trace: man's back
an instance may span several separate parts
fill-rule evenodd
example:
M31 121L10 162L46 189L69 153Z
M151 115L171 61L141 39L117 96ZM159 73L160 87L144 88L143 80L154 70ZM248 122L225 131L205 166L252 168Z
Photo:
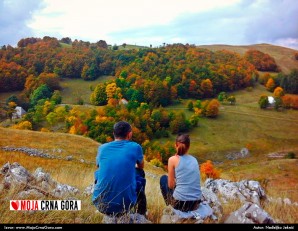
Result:
M99 167L95 174L95 179L96 183L92 200L93 200L94 204L98 204L99 211L109 214L110 213L121 213L129 210L136 202L137 195L136 194L136 185L135 164L140 163L143 159L142 149L139 144L126 140L119 140L101 145L98 150L98 154L96 158L96 163Z

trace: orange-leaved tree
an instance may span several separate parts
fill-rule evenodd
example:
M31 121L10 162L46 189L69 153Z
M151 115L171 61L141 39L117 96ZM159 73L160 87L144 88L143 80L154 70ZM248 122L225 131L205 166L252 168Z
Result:
M206 180L207 178L211 178L216 179L220 178L220 170L216 169L213 164L211 160L207 160L206 162L200 165L200 169L201 175L202 180Z

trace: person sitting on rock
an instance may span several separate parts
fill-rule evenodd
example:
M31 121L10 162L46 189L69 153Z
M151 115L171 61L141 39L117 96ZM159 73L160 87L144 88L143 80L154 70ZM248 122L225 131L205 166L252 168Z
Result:
M184 212L192 211L198 209L201 199L202 195L200 183L200 173L198 161L194 157L187 153L189 149L190 145L190 139L188 134L182 134L177 136L175 144L176 151L175 155L169 158L168 163L168 176L166 175L161 176L160 181L160 187L163 197L165 201L166 205L172 205L174 209Z
M96 163L98 168L95 173L95 184L92 201L99 211L109 216L121 216L131 212L135 212L142 215L146 215L147 203L145 193L145 186L146 184L145 173L143 169L144 165L143 154L142 147L138 144L136 142L130 141L132 137L132 129L129 123L121 121L114 125L113 132L115 139L114 141L101 145L98 149L98 153L96 159Z

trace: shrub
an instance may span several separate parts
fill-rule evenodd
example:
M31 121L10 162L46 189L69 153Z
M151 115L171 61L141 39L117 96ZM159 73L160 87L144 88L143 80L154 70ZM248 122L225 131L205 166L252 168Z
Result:
M296 157L295 153L293 152L288 152L285 156L286 159L295 159Z
M156 158L154 158L149 162L154 166L163 168L164 166L162 162L158 159Z
M31 122L27 121L24 121L20 122L20 123L13 126L12 128L22 130L32 130L32 126Z
M208 178L211 178L216 179L220 178L220 171L214 167L212 161L208 160L205 163L201 164L200 168L201 174L202 179L205 180Z

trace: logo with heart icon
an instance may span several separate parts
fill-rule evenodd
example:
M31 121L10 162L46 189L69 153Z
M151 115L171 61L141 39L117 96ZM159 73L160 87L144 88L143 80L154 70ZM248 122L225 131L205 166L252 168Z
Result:
M11 206L14 210L18 210L19 206L19 201L11 201Z

